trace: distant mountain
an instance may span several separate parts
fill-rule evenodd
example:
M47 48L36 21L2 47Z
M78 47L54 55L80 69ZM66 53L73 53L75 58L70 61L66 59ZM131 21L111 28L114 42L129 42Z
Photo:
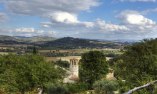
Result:
M0 41L10 41L8 40L16 41L17 39L15 37L3 35L0 35Z
M26 37L16 36L15 38L19 40L19 41L28 42L32 42L30 43L35 42L43 42L52 41L56 39L57 38L45 36L40 36Z
M14 38L16 37L10 36L0 35L0 44L25 44L25 42L19 41L17 40L19 39Z
M68 37L61 38L57 39L52 37L44 36L38 36L30 37L14 36L8 36L0 35L0 44L31 44L39 46L46 48L63 49L71 49L88 48L120 48L124 46L130 44L126 42L109 41L87 39L76 38Z
M17 36L12 36L0 35L0 44L33 44L31 43L40 44L46 42L55 40L56 38L45 36L35 36L31 37Z
M57 39L53 41L47 42L46 43L41 45L43 47L57 48L64 49L70 49L85 48L119 48L124 44L119 43L102 41L87 39L74 38L70 37L66 37L58 39Z
M17 36L12 36L0 35L0 41L10 41L8 40L12 41L23 42L39 42L48 41L52 41L56 39L57 38L45 36L35 36L31 37Z

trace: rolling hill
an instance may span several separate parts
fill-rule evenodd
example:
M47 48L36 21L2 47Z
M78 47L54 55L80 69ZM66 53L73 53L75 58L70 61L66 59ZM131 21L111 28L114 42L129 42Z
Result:
M87 39L74 38L70 37L66 37L58 39L57 39L53 41L45 42L47 43L40 45L43 47L55 48L66 49L71 49L86 48L119 48L124 44L122 43L116 42L106 41L102 41Z
M57 39L52 37L42 36L27 37L15 36L8 36L0 35L0 44L30 44L34 45L34 44L41 47L45 48L58 49L73 49L90 48L120 48L124 46L125 45L127 45L127 43L123 42L107 41L87 39L76 38L68 37L61 38Z
M10 36L0 35L0 43L5 43L3 44L8 43L6 44L11 43L13 43L11 42L19 44L20 43L37 43L40 42L38 43L42 42L46 42L55 40L56 38L44 36L36 36L30 37L16 36Z

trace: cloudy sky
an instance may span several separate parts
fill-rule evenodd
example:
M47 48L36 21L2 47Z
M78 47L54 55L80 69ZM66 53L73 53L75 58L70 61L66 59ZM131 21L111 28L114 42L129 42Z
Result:
M124 39L128 39L135 40L147 38L157 38L157 0L0 0L0 35L23 36L36 36L40 35L44 36L61 37L68 37L66 36L83 38L98 39L106 39L111 40Z

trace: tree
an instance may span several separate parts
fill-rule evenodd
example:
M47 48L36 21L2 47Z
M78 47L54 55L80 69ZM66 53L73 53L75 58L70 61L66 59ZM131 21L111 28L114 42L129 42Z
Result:
M80 78L81 81L89 84L89 89L93 89L92 88L93 83L97 80L99 80L104 77L105 77L105 76L108 72L108 64L107 64L105 55L102 52L98 51L92 51L85 53L82 55L82 59L80 61L80 67L79 71L80 75L79 74Z
M116 78L120 80L124 80L125 81L125 85L127 85L128 89L129 89L140 86L149 82L157 79L157 39L152 40L152 39L150 40L145 40L141 42L133 44L133 45L126 48L126 50L123 55L119 57L116 61L115 68L115 74Z
M37 54L38 52L36 47L34 45L33 50L33 54Z
M50 83L55 83L60 82L64 75L64 71L63 70L59 68L54 68L56 67L52 64L54 63L45 62L44 58L38 55L24 55L20 56L14 55L8 55L4 56L0 56L0 87L2 87L8 92L21 92L21 94L23 94L27 91L30 91L36 88L40 88L44 91L46 89L46 85Z
M114 81L110 80L112 81L106 80L100 80L102 81L98 81L94 83L94 89L97 94L114 94L114 90L115 92L118 88L118 82Z
M47 93L48 94L69 94L68 88L63 85L55 84L50 84L49 86L48 84Z
M68 69L70 67L70 63L67 61L65 61L59 60L55 62L55 64L63 68Z
M74 94L86 91L88 90L88 85L86 83L82 83L80 82L78 83L66 84L67 89L68 87L69 93L70 94Z

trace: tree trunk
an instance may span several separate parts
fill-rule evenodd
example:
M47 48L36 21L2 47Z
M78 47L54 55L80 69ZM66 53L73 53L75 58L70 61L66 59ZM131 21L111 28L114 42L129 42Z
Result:
M152 85L157 83L157 80L156 80L154 81L153 81L142 86L136 87L134 89L127 91L129 92L123 93L126 94L131 94L136 91L140 90L144 88L146 88Z

